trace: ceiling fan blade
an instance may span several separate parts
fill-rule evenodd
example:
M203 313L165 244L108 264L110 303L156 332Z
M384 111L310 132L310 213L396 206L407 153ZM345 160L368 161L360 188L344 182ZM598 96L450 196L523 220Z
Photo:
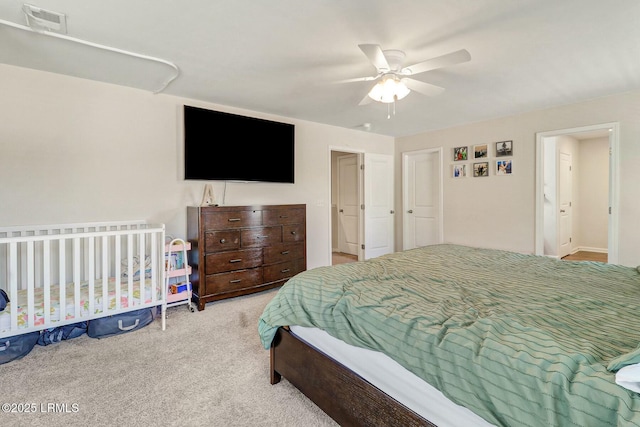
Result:
M465 49L462 49L457 51L434 58L410 66L402 68L402 74L409 75L413 75L440 68L461 63L470 61L471 57L469 52Z
M403 78L402 80L410 90L414 91L427 96L434 96L438 95L444 91L444 88L410 78Z
M360 101L358 105L361 106L366 105L372 102L373 100L368 96L368 92L367 94L364 98Z
M336 81L332 82L335 84L350 83L355 82L372 81L378 79L379 76L366 76L368 77L363 77L348 79Z
M390 67L384 55L383 51L379 45L375 44L360 44L359 47L368 58L370 61L376 68L379 71L385 72L390 70Z

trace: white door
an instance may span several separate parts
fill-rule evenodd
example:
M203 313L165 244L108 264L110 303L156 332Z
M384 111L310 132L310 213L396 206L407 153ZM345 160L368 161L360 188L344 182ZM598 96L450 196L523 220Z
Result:
M558 206L559 210L558 217L558 227L559 245L558 256L561 258L571 253L572 219L572 158L570 153L561 152L559 154L559 164L558 197L559 201Z
M394 222L393 199L393 155L365 154L364 183L365 241L364 258L369 259L393 252L394 248Z
M353 153L352 155L342 156L338 158L337 190L338 226L338 248L340 252L356 255L358 254L359 211L358 188L358 171L357 156Z
M403 154L403 250L435 244L442 243L443 239L442 214L442 148L430 150L425 150Z

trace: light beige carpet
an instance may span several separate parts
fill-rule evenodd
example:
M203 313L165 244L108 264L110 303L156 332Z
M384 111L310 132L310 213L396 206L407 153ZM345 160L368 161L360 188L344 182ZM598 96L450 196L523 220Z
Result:
M169 309L167 329L162 331L160 318L145 328L122 335L99 339L86 336L44 347L38 346L23 359L0 365L0 404L22 404L22 413L0 412L0 424L14 426L300 426L336 426L334 422L284 379L277 385L269 384L269 352L261 347L257 330L257 321L264 307L277 290L207 304L205 311L192 313L184 305ZM36 412L23 413L27 406Z

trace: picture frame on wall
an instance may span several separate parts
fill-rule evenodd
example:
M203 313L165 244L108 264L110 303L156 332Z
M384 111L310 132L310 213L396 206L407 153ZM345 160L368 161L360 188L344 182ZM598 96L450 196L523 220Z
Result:
M512 173L512 161L511 159L508 159L504 160L497 160L496 163L496 175L511 175Z
M452 177L455 178L459 178L466 177L467 175L466 168L466 164L457 164L453 165L453 170Z
M474 157L475 159L488 157L488 144L481 144L479 145L475 145L474 148Z
M455 147L454 150L454 156L453 161L458 161L467 160L468 156L468 148L467 146L464 146L460 147Z
M512 156L513 154L513 150L512 146L513 142L510 140L508 141L504 141L496 142L496 157Z
M478 162L473 164L473 176L476 177L488 177L489 175L489 162Z

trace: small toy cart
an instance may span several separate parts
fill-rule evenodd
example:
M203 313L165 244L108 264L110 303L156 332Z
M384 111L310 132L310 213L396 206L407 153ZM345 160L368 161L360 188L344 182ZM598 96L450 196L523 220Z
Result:
M187 252L192 248L190 243L178 238L175 238L165 245L165 296L166 304L165 313L163 313L163 329L165 328L166 314L166 308L182 305L186 305L191 312L195 311L191 301L192 297L192 286L189 277L192 269L188 262L188 257Z

